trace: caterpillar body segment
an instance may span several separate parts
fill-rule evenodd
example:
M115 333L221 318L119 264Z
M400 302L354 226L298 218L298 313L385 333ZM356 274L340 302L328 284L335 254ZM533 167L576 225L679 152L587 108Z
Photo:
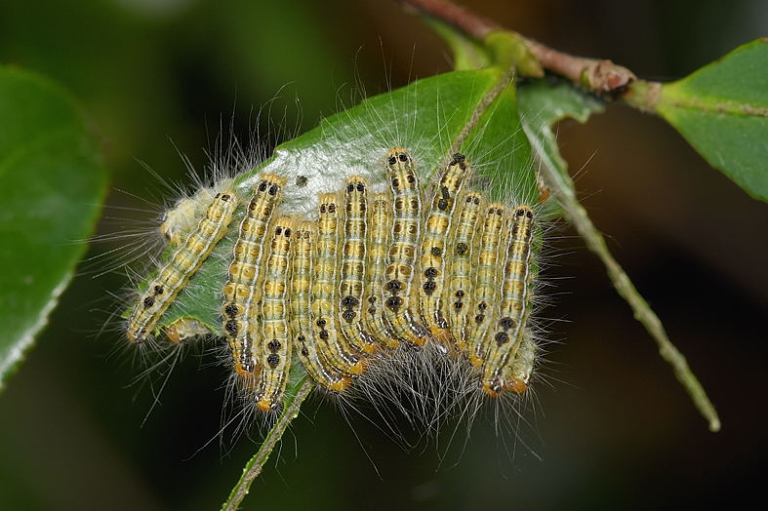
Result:
M417 346L423 346L429 338L429 331L418 322L420 315L411 302L414 271L419 241L421 216L421 201L419 184L412 157L409 152L399 146L388 151L387 158L388 175L393 196L393 222L391 243L389 251L389 263L385 272L385 281L383 285L385 299L384 306L384 316L396 338L410 342Z
M146 341L153 333L160 319L192 277L200 268L226 233L237 206L237 197L233 190L226 190L215 195L208 207L204 216L179 248L175 250L170 259L159 271L157 276L149 283L147 290L143 293L129 320L126 335L131 343L140 343Z
M321 194L317 227L316 266L315 279L312 285L312 309L313 328L325 355L329 362L335 369L348 376L357 376L363 372L364 366L359 356L340 334L337 319L339 315L338 284L338 259L340 211L339 198L336 194Z
M172 343L177 344L192 338L211 335L211 330L206 327L202 322L193 318L180 318L162 330L167 338Z
M373 353L377 348L375 340L362 329L361 320L365 282L368 224L367 220L368 198L368 182L360 176L352 176L346 180L344 204L345 209L341 259L339 294L339 321L346 344L367 354Z
M162 237L172 246L178 246L182 244L184 240L184 236L190 233L194 229L200 218L205 212L205 204L210 204L215 194L214 190L204 188L192 197L185 197L177 201L173 208L165 212L159 230Z
M486 207L479 243L477 247L476 272L472 310L469 320L469 332L468 336L469 352L469 361L476 367L481 367L487 356L488 344L487 334L496 314L501 278L499 272L501 258L500 247L505 246L504 235L507 222L506 207L499 203L491 203Z
M280 406L288 379L291 364L292 344L290 340L287 316L287 305L290 274L290 264L289 257L293 233L293 220L288 217L281 217L273 225L269 254L266 261L261 302L261 348L259 352L262 369L255 398L257 409L266 412L274 410Z
M457 218L454 223L449 250L449 265L444 301L451 330L456 349L463 353L467 353L469 348L468 338L470 331L470 324L472 309L474 302L474 279L475 275L474 256L478 248L480 235L478 227L481 221L484 198L479 192L467 192L460 195Z
M527 390L535 365L537 350L536 344L529 329L525 329L523 338L514 358L514 361L503 370L503 374L504 388L518 394L522 394Z
M396 349L400 344L394 333L386 323L383 314L384 294L383 285L387 269L392 223L391 195L384 193L378 193L371 197L369 212L369 241L367 249L367 255L365 279L365 288L361 321L364 335L369 336L390 349Z
M509 240L504 259L500 306L498 310L497 323L490 328L489 350L483 369L482 384L485 391L490 394L496 395L502 392L508 384L504 380L503 373L508 364L512 363L526 332L527 321L531 311L533 298L532 271L532 242L534 219L533 211L526 205L522 205L512 210Z
M275 211L280 204L284 182L283 178L270 174L264 174L254 187L254 193L246 209L233 250L232 262L228 270L228 279L223 289L224 301L221 311L223 319L222 327L230 348L234 370L248 389L252 388L260 370L259 333L256 324L260 310L259 306L262 292L262 268L270 237L269 228Z
M450 325L443 306L443 293L445 281L447 240L451 231L452 220L458 197L471 168L464 155L456 153L444 172L436 189L425 224L420 254L420 284L418 288L418 304L422 320L434 338L444 346L448 346L451 340Z

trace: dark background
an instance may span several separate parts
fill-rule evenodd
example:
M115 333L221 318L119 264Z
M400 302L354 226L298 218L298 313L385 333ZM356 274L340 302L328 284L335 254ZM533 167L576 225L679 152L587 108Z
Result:
M621 263L664 322L674 343L683 351L720 411L724 430L712 435L629 309L613 291L601 265L566 226L558 232L551 276L555 305L544 313L555 320L546 375L526 413L531 426L496 437L490 425L477 425L468 441L462 429L444 458L446 438L405 453L364 420L352 419L356 436L333 406L309 402L247 498L245 508L324 509L633 509L728 505L737 497L761 500L768 479L765 400L768 296L768 206L754 200L703 161L672 129L656 118L616 105L584 126L568 121L559 126L559 141L576 177L583 202ZM137 205L122 189L143 197L159 197L163 188L136 162L140 158L172 182L189 182L170 139L200 168L222 117L244 131L253 121L252 111L279 94L288 103L300 98L301 120L292 108L286 113L288 131L310 129L362 80L369 94L450 69L450 56L441 42L415 18L388 1L131 0L9 1L0 4L0 62L35 70L65 85L79 98L103 140L108 166L114 174L111 206ZM220 505L258 444L244 438L226 454L215 442L196 453L218 431L224 374L209 358L189 357L174 372L158 406L141 427L153 396L128 385L137 372L120 356L109 356L123 339L119 333L96 334L110 311L111 295L125 286L125 277L117 272L95 279L84 275L66 292L38 344L0 398L0 506L4 509L212 509ZM567 52L613 59L649 79L674 81L740 45L768 33L768 6L758 0L653 2L573 1L486 1L464 2L483 15ZM107 208L106 215L125 217L131 214ZM121 228L105 222L100 233ZM273 120L281 124L282 106Z

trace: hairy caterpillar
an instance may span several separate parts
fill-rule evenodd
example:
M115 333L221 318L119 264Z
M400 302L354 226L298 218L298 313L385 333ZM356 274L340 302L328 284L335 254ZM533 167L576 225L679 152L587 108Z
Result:
M227 338L232 356L233 367L240 383L247 389L252 389L256 383L254 373L259 367L258 361L259 347L254 340L262 337L256 332L258 313L257 306L260 302L262 293L261 284L263 277L262 261L266 259L268 231L273 213L280 201L281 189L284 183L279 177L268 174L257 184L240 227L238 238L234 248L227 282L223 289L224 303L222 307L223 331Z
M146 291L141 298L128 323L126 335L131 342L144 342L153 331L158 321L190 279L199 269L225 234L237 206L237 199L233 191L227 190L216 195L196 228L173 254L169 262L160 269L157 277L150 282Z

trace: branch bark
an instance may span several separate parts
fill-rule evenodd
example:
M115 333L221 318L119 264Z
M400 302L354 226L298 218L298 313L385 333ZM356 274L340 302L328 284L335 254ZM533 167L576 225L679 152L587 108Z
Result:
M617 97L625 93L632 82L636 80L635 73L606 59L595 59L576 56L561 52L511 30L506 30L497 24L447 0L399 0L405 7L416 12L435 18L456 28L471 37L481 42L492 32L506 31L514 34L523 41L531 52L545 69L570 79L573 83L601 96Z

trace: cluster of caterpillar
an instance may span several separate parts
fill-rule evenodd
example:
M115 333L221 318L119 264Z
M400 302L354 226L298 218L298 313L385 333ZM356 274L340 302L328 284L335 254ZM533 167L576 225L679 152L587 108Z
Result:
M389 190L373 194L363 176L348 177L343 192L320 194L317 220L286 214L280 209L285 179L273 174L260 174L242 215L225 282L222 281L221 332L228 342L230 362L241 398L265 414L281 409L294 356L318 386L336 395L351 393L369 373L402 374L415 369L398 367L406 358L395 355L404 351L417 354L429 347L470 375L473 387L492 397L525 393L535 364L537 348L528 321L533 305L535 209L525 204L512 206L486 200L483 194L466 188L473 166L458 152L446 160L433 186L421 188L412 155L400 146L389 150L385 160ZM143 291L128 320L127 336L131 343L144 343L156 334L158 322L228 231L243 201L232 187L206 197L207 209L201 215L184 202L168 214L160 230L177 247ZM167 338L174 343L207 330L191 319L166 328ZM181 225L194 217L198 225Z

